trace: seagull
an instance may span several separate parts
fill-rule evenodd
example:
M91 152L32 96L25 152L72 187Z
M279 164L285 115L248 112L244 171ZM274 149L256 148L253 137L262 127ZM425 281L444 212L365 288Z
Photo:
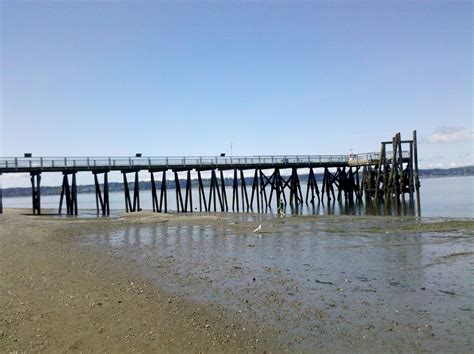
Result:
M262 225L261 224L252 232L257 233L255 232L260 232L262 228Z

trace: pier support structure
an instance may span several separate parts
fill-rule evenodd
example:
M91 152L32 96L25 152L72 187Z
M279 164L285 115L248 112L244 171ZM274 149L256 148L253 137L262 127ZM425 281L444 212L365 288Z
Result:
M211 178L209 190L208 207L207 206L208 211L211 211L211 205L213 205L214 211L215 213L217 210L217 201L219 201L220 210L223 212L225 209L221 194L221 189L219 186L219 182L217 178L216 172L213 168L211 171Z
M30 177L32 188L32 208L33 214L37 214L40 215L41 213L41 195L40 191L41 173L39 172L32 172L30 173L31 179Z
M370 164L364 167L364 171L362 179L362 187L366 196L366 200L373 200L376 202L383 202L387 205L394 201L400 204L403 210L405 205L406 195L408 195L410 205L414 204L414 197L416 197L416 202L417 214L420 215L420 205L418 165L417 148L416 131L413 131L413 140L402 140L400 133L396 134L391 141L386 141L381 143L380 155L374 169ZM403 146L408 144L408 159L403 156Z
M102 216L106 216L110 215L109 189L108 180L108 171L96 171L98 172L93 172L95 185L95 191L96 203L97 215L102 214ZM103 173L103 191L101 191L98 175Z
M64 171L63 174L63 178L62 187L60 195L59 207L58 214L62 214L62 208L64 198L66 202L66 207L67 215L78 215L77 194L76 176L76 172L72 172ZM69 185L69 181L68 176L71 173L72 177L71 185Z
M31 177L33 214L41 214L41 200L40 185L42 172L62 172L63 178L58 214L61 214L64 200L68 215L78 215L76 176L78 171L92 171L94 176L97 214L110 215L108 172L119 171L123 174L125 205L126 212L140 211L139 171L148 169L151 178L152 206L154 212L168 212L167 197L167 172L174 172L177 212L194 212L191 173L196 170L198 179L199 211L228 211L230 203L233 212L253 212L256 201L257 212L265 212L275 204L278 208L289 203L292 209L298 209L303 202L314 204L327 202L329 207L334 207L334 202L343 203L349 206L355 202L359 203L364 198L367 203L383 203L386 207L392 203L403 210L407 198L412 208L416 202L416 214L420 215L420 184L418 168L417 134L414 130L412 140L403 140L398 132L391 141L381 142L380 153L323 156L297 156L288 158L280 156L263 156L228 159L224 157L183 159L177 163L176 159L158 158L159 163L150 158L146 161L137 156L138 161L130 157L126 163L123 159L95 159L77 160L66 158L58 164L58 159L34 158L12 158L1 161L0 173L10 173L28 172ZM301 189L301 181L298 172L302 169L309 169L305 200ZM201 174L204 170L210 172L210 183L205 189ZM186 173L184 194L178 173ZM129 185L127 178L128 173L135 173L134 183ZM232 196L226 194L226 180L232 188ZM0 213L3 213L2 190L0 184ZM157 173L163 173L161 182L154 179ZM104 174L103 184L99 184L98 174ZM245 176L244 172L253 172L253 179ZM288 171L292 174L282 176L282 171ZM133 203L130 189L133 184ZM231 178L224 178L224 170ZM251 188L250 199L247 187ZM321 188L317 183L322 180Z
M162 212L167 213L167 189L166 170L149 170L152 190L151 189L152 195L152 204L153 212ZM158 195L157 190L158 190L154 176L154 173L158 173L162 171L162 179L160 185L160 197L158 202Z
M141 211L140 203L139 188L139 170L135 170L137 171L133 171L135 175L135 178L133 190L133 205L131 200L129 186L127 178L127 173L131 171L122 171L123 176L124 192L125 200L126 212L132 212Z
M308 203L308 199L310 190L311 190L311 198L310 202L314 205L315 197L315 192L318 199L318 203L321 199L320 198L320 194L318 185L316 179L313 168L309 168L309 172L307 184L306 199L306 203Z

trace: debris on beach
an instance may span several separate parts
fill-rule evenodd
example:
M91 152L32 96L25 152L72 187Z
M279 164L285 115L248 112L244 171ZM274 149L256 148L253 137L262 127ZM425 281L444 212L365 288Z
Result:
M253 232L256 233L261 231L262 227L261 223Z

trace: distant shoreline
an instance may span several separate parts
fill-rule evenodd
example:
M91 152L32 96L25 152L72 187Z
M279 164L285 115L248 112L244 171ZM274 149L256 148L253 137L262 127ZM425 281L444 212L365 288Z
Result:
M465 167L461 167L446 169L420 169L420 178L464 177L474 176L474 166L467 166ZM3 188L3 198L28 197L31 195L31 187L12 187L12 188ZM61 186L42 186L41 191L42 195L59 195L61 191ZM95 187L92 183L87 185L77 185L77 194L84 194L95 193ZM109 182L109 192L123 192L123 182ZM151 181L140 181L140 190L151 190ZM175 184L174 180L169 180L167 183L167 189L175 189ZM232 186L233 179L228 177L224 179L226 186ZM306 183L308 175L303 173L300 177L301 184ZM247 186L251 186L253 181L253 177L246 177L245 180ZM209 187L210 183L210 178L202 179L204 187ZM322 182L323 178L323 174L316 174L316 178L318 182ZM192 179L192 187L198 187L198 179ZM158 179L156 182L157 189L161 188L161 183ZM128 185L133 187L133 182ZM180 181L182 186L184 181Z

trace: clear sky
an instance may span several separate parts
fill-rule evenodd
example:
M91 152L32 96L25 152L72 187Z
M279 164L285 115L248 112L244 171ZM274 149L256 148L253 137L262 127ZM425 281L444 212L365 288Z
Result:
M414 128L418 130L421 167L447 167L473 164L472 25L472 2L419 1L337 1L333 2L229 1L3 1L1 5L1 131L0 156L20 156L29 151L36 156L127 156L140 152L146 155L214 155L232 150L234 155L283 154L342 154L380 150L380 141L389 139L399 130L407 139ZM4 177L4 186L28 183L25 177Z

